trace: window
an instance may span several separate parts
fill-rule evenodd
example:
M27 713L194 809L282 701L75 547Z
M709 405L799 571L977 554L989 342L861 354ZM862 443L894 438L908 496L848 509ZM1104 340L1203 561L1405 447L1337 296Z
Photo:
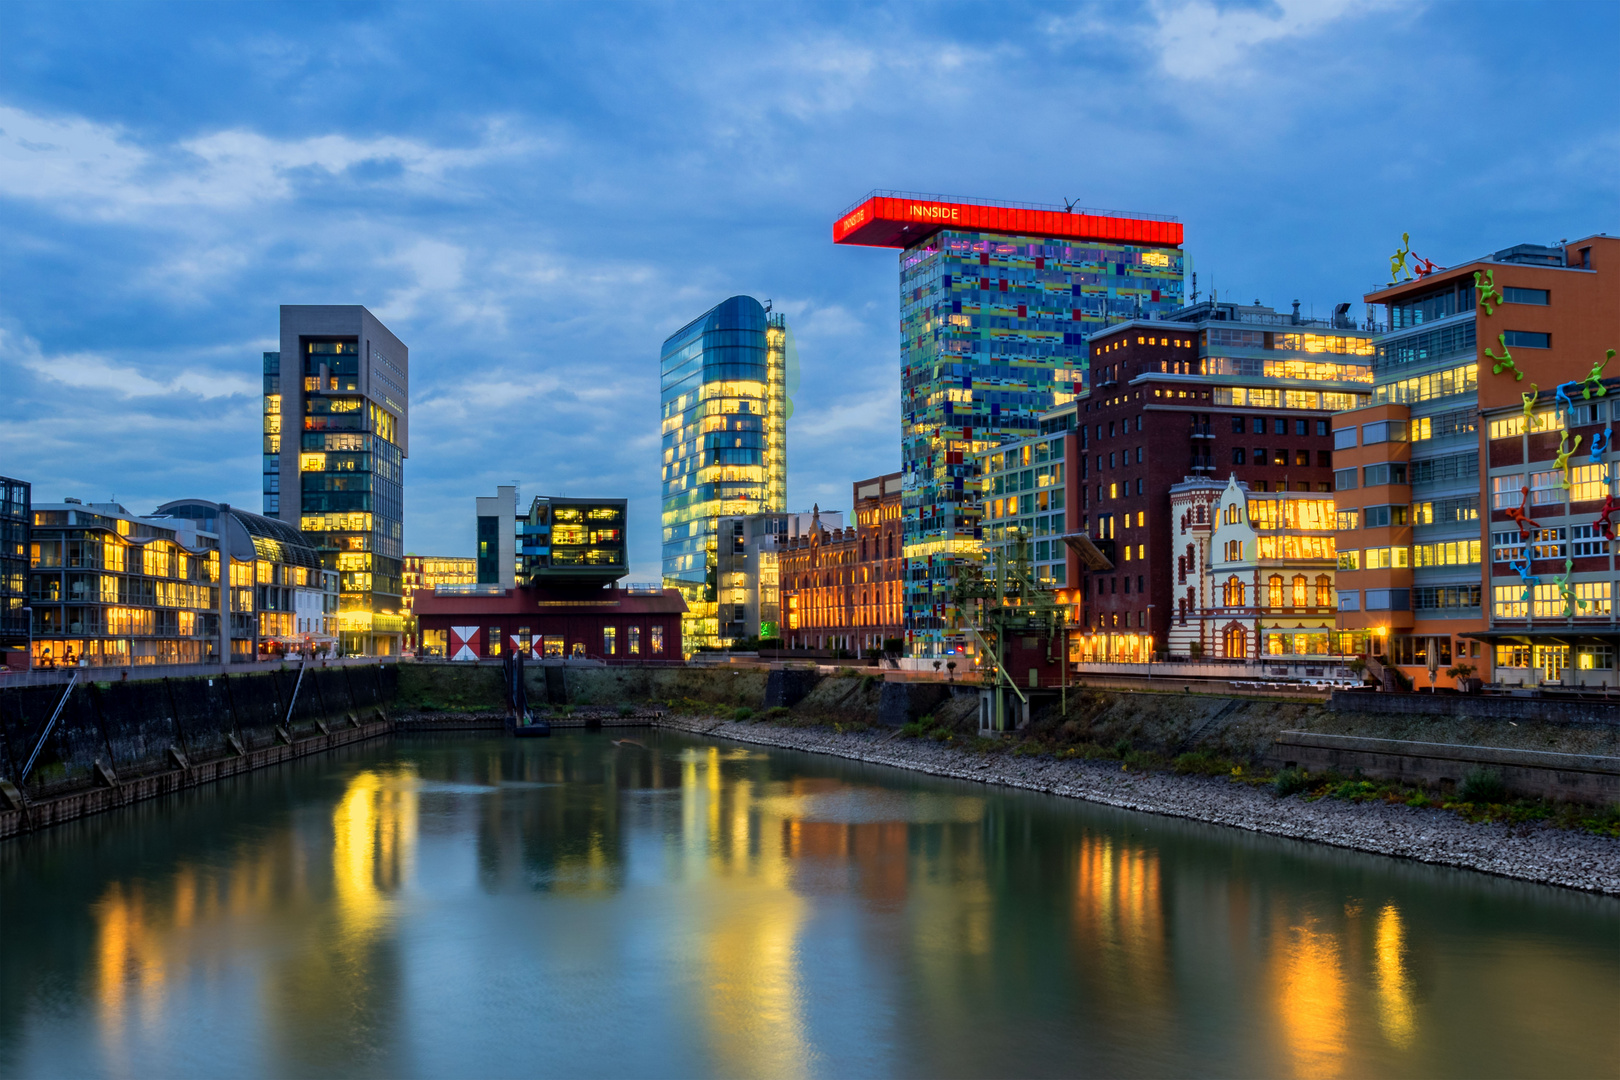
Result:
M1253 451L1253 463L1257 466L1265 466L1269 464L1269 453L1267 449L1263 448L1255 448Z
M1359 526L1360 511L1355 509L1341 510L1336 512L1336 529L1341 531L1356 530Z
M1492 533L1492 542L1493 562L1503 562L1523 561L1525 552L1525 542L1522 534L1516 530Z
M1221 598L1227 607L1243 607L1247 600L1247 590L1244 586L1242 578L1226 578L1226 585Z
M1434 525L1449 525L1467 522L1477 522L1479 515L1479 499L1477 495L1473 495L1441 500L1412 503L1412 524L1419 526Z
M1366 611L1405 611L1410 609L1410 589L1366 589Z
M1338 570L1347 570L1352 571L1360 569L1360 550L1338 550L1336 565Z
M1251 431L1256 434L1265 434L1267 429L1265 417L1253 417L1251 425Z
M1387 504L1367 507L1363 510L1365 528L1403 526L1408 524L1408 506L1403 504Z
M627 651L629 655L636 656L641 655L641 628L637 626L628 627L627 634Z
M1505 331L1504 338L1504 344L1509 348L1521 348L1550 349L1550 334L1537 332L1515 331Z
M1594 524L1585 524L1573 526L1572 543L1572 556L1577 557L1603 556L1607 553L1607 542Z
M617 640L616 627L604 627L603 632L603 649L604 655L609 656L616 655L616 646Z
M1413 442L1475 434L1477 430L1477 422L1473 410L1456 410L1429 417L1415 418L1409 421L1409 439Z
M1604 475L1607 467L1600 465L1587 465L1572 468L1570 472L1571 488L1571 500L1576 501L1597 501L1603 499L1608 493L1608 486L1604 481Z
M1359 590L1338 590L1338 606L1340 611L1347 612L1355 612L1360 610L1361 595Z
M1609 616L1611 609L1611 583L1607 581L1586 581L1573 583L1575 598L1577 602L1575 613L1580 616Z
M1352 426L1336 429L1333 433L1334 449L1347 449L1357 447L1357 429Z
M1332 579L1327 575L1323 574L1317 576L1315 580L1315 606L1323 608L1331 606L1332 586Z
M1358 470L1354 467L1334 471L1334 487L1336 491L1353 490L1357 488L1357 478Z
M1390 485L1407 485L1407 463L1392 462L1363 467L1363 484L1367 487Z
M1403 546L1363 549L1364 567L1369 569L1407 568L1410 564L1410 549Z
M1242 561L1242 540L1231 540L1224 542L1223 548L1223 561L1232 562Z
M1416 545L1413 550L1413 565L1417 567L1463 565L1479 564L1480 560L1480 541L1475 539L1423 544Z
M1529 668L1531 659L1531 647L1526 645L1497 645L1495 649L1495 666L1499 668Z
M548 658L562 658L565 654L565 638L560 635L545 635L541 638L543 650L543 655Z
M1519 436L1524 433L1526 424L1525 418L1522 412L1513 415L1492 420L1489 426L1489 437L1493 440Z
M1532 506L1538 505L1561 504L1566 500L1562 483L1562 473L1559 469L1541 472L1531 472L1530 501Z
M1474 609L1480 607L1481 587L1477 585L1455 585L1417 588L1412 591L1414 610Z
M1295 452L1295 465L1301 467L1308 467L1310 464L1310 452L1306 450L1299 450Z
M1233 449L1232 454L1232 463L1235 465L1245 465L1247 457L1245 448L1238 447Z
M1550 297L1549 290L1508 287L1504 287L1502 291L1504 303L1546 306L1550 304Z
M1520 474L1493 476L1491 480L1492 498L1492 510L1499 510L1519 507L1524 500L1524 476Z
M1478 451L1461 453L1411 462L1410 473L1410 482L1415 485L1447 482L1465 479L1475 480L1479 472Z
M660 625L655 625L649 628L649 640L651 653L656 655L664 653L664 628Z
M1287 435L1288 431L1288 420L1279 418L1275 420L1273 429L1275 434L1281 436Z
M1397 403L1410 403L1448 396L1470 393L1477 391L1477 364L1470 363L1430 374L1389 383L1375 388L1373 399L1374 404Z
M487 627L486 636L486 656L493 657L501 655L502 632L500 626Z
M1518 585L1494 586L1492 612L1493 616L1499 618L1512 618L1521 619L1527 616L1528 606L1525 600L1525 589Z
M1566 535L1567 531L1565 527L1557 527L1532 531L1530 538L1530 551L1532 559L1563 559L1566 555Z
M1230 418L1233 434L1242 434L1246 433L1246 425L1243 417L1235 416Z
M1301 608L1310 606L1309 595L1309 581L1304 575L1295 575L1290 583L1290 593L1291 607Z
M1578 646L1576 650L1576 670L1610 670L1613 666L1613 650L1611 646L1605 645L1595 645L1591 646Z
M1362 426L1362 445L1370 445L1387 442L1402 442L1407 440L1407 424L1403 421L1381 421Z

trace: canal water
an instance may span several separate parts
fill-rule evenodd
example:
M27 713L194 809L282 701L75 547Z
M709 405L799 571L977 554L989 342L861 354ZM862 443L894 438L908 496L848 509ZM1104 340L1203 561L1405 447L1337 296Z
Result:
M1612 1076L1620 1072L1620 902L1032 794L1006 792L825 758L637 731L635 745L584 732L531 741L419 737L362 745L0 845L0 1073L8 1077L455 1076Z

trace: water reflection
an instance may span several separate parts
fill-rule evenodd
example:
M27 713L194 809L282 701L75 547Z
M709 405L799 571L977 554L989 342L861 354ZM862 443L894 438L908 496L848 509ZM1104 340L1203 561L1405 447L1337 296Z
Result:
M0 1015L0 1072L132 1075L211 1072L197 1045L250 1045L254 1070L273 1075L535 1071L797 1076L862 1074L1261 1073L1327 1078L1389 1073L1538 1071L1615 1075L1615 905L1152 819L803 758L663 737L639 748L585 735L534 746L444 741L361 755L352 766L302 775L152 821L103 821L110 843L9 848L0 891L12 937L0 960L9 1015ZM82 987L67 1003L34 994L51 981Z

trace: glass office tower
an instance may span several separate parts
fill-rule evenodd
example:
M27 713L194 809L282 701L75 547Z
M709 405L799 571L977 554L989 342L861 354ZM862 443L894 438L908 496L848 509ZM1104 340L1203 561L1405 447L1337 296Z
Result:
M1039 414L1072 399L1086 379L1089 334L1128 318L1154 318L1182 306L1182 228L1172 218L1110 214L1042 206L875 192L843 214L834 227L834 243L900 248L903 513L906 559L905 626L912 656L955 654L963 645L952 595L957 562L978 555L981 537L978 486L972 475L973 455L1005 441L1038 435Z
M794 356L785 317L771 314L753 297L737 296L727 299L665 340L661 356L662 492L662 557L664 586L679 589L689 608L682 627L686 650L730 643L721 636L717 619L717 524L719 517L785 510L787 389Z
M345 654L398 655L408 621L402 593L403 549L403 461L408 453L408 349L363 306L282 306L281 310L281 350L265 354L265 514L298 526L319 551L325 568L339 572L338 636Z

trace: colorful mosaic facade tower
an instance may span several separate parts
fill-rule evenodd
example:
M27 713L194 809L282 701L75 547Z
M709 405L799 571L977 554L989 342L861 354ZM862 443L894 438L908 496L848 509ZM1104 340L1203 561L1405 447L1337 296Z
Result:
M1182 225L1169 217L1129 216L1040 206L874 192L840 217L834 228L834 243L900 248L903 506L907 568L905 618L909 652L916 657L956 654L963 645L951 596L956 562L977 552L980 539L978 485L972 475L972 455L1006 441L1039 434L1039 414L1071 399L1086 381L1088 336L1114 322L1166 313L1183 305Z

